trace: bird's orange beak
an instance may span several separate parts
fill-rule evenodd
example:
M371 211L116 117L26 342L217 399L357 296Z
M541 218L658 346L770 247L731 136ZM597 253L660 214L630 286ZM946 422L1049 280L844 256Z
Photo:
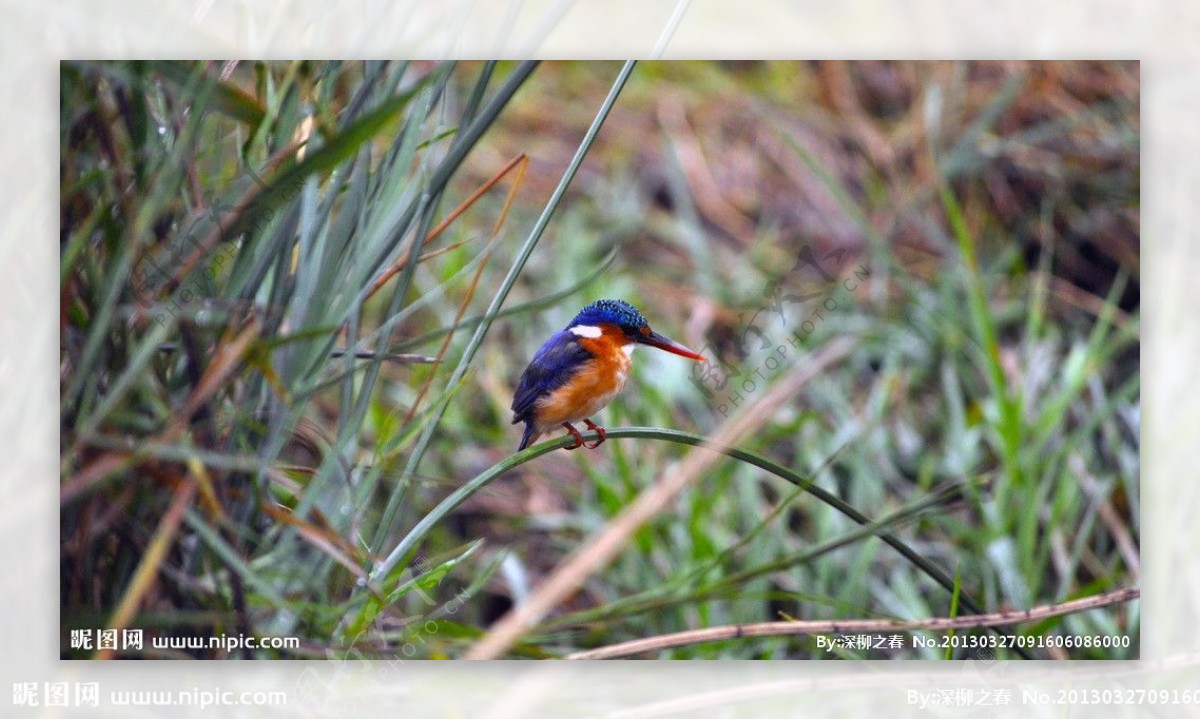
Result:
M700 362L706 361L704 357L681 344L676 342L669 338L651 330L649 333L635 336L636 341L681 356Z

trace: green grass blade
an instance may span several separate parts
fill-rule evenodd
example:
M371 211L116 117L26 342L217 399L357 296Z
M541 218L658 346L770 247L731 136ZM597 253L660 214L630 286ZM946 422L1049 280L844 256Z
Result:
M556 188L493 298L482 320L476 328L448 382L452 387L461 381L491 324L557 208L567 188L590 148L634 67L634 61L628 61L622 68ZM398 488L402 489L415 473L445 410L446 403L436 405L435 415L418 440L410 457ZM381 548L398 509L402 493L393 493L382 517L372 545L377 551Z

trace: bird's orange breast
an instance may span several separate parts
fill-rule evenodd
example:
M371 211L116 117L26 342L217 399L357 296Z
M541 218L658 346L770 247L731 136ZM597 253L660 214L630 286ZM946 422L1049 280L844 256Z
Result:
M582 366L570 380L539 401L536 414L539 426L548 428L567 422L575 422L591 416L609 403L623 388L630 374L631 360L620 344L605 334L598 338L580 338L579 342L592 353L593 358Z

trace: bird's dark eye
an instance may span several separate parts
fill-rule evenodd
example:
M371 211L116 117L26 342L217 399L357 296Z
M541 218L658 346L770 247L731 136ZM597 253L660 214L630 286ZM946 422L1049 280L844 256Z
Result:
M651 331L650 327L648 325L644 325L637 330L643 335L649 335Z

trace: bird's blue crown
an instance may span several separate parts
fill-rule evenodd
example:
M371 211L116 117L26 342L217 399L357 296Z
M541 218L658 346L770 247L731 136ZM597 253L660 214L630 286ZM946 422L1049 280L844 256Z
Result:
M604 299L592 303L582 309L572 321L569 327L580 325L598 325L602 323L608 323L615 324L626 330L637 330L648 325L647 320L637 309L630 304L622 300Z

